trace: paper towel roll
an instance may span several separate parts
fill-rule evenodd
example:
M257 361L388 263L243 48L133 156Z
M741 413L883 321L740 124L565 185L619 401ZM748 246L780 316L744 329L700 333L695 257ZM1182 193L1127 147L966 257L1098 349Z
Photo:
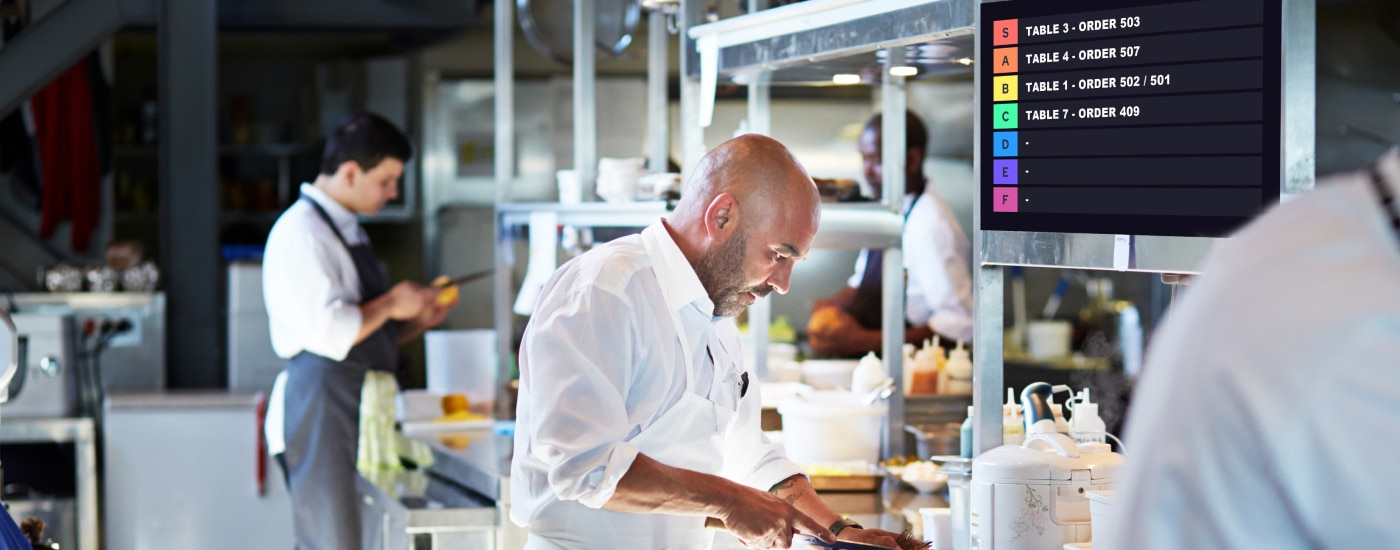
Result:
M472 412L490 415L493 411L497 387L497 363L496 334L494 330L482 329L478 330L440 330L428 331L425 335L425 343L427 386L429 392L442 394L459 393L466 395L470 401Z

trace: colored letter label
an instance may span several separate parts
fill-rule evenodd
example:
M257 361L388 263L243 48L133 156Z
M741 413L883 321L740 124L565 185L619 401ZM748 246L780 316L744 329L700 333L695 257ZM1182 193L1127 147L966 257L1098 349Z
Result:
M1004 157L1017 156L1018 146L1018 132L993 132L993 147L994 157Z
M1018 103L1006 103L1004 104L994 104L993 121L993 125L994 129L1014 129L1018 127L1019 115Z
M1018 44L1018 19L1011 19L1009 20L1001 20L993 22L993 46L1010 45Z
M1018 189L1015 187L998 187L993 189L993 212L1018 212Z
M994 77L993 81L994 87L994 93L993 100L997 102L1006 101L1016 101L1018 98L1018 77L1014 75L1010 76L1004 76Z
M993 64L993 74L1016 73L1018 65L1018 48L998 48L994 49Z
M1017 184L1018 165L1018 160L1014 159L1008 160L993 160L993 183L999 185L1013 185Z

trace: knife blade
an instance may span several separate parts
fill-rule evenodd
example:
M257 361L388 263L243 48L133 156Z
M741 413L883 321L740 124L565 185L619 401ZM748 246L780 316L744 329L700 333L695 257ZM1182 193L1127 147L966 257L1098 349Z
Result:
M436 287L442 288L459 285L474 281L483 278L492 274L495 270L493 267L488 269L464 275L451 279L446 282L432 285Z

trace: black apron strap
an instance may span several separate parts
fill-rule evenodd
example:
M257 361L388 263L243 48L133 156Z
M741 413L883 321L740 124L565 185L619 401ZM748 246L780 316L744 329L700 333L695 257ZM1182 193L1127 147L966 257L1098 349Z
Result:
M871 331L882 328L883 298L882 294L883 262L884 249L865 249L866 259L865 268L848 312L860 326ZM916 194L904 214L906 224L910 214L923 194Z

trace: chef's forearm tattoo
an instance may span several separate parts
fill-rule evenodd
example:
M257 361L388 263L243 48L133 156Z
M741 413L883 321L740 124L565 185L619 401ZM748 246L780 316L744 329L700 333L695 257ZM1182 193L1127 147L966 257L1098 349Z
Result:
M794 491L785 496L780 493L787 491L795 487L796 481L800 474L785 479L776 484L769 489L770 493L781 498L789 504L793 504L801 498L802 494L800 491Z

